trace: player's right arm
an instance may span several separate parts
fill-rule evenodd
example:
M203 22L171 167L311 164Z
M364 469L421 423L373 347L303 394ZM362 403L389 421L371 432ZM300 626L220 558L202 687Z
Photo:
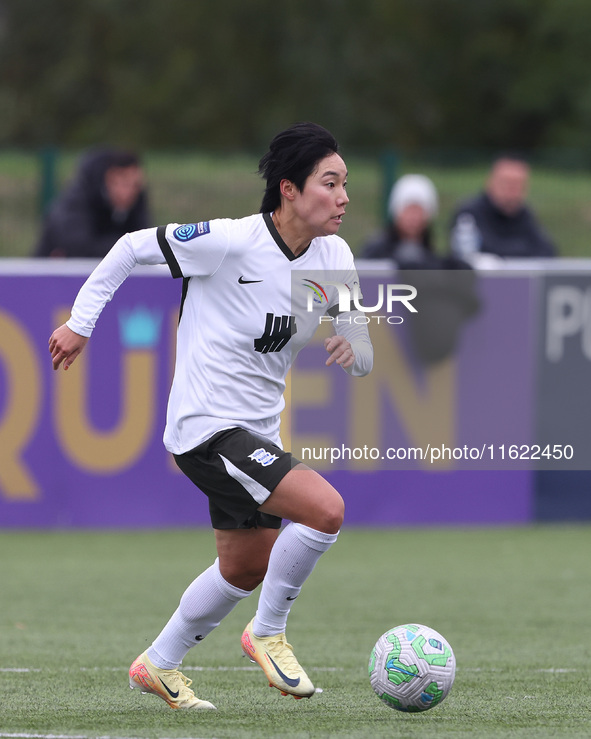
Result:
M89 339L74 332L65 323L53 332L49 340L49 350L52 356L53 369L58 370L63 361L64 370L67 370L84 348Z
M186 226L171 223L167 227L151 228L129 233L119 239L85 282L75 300L70 319L52 334L49 344L54 370L58 369L62 363L67 370L84 348L106 303L110 301L118 288L138 264L147 265L168 264L173 277L207 276L214 273L226 254L228 245L227 225L221 219L212 223L208 222ZM200 239L196 249L194 240L198 235Z
M156 229L147 230L126 235L120 238L92 273L79 291L73 307L70 319L54 331L49 340L49 350L52 356L53 369L58 370L61 364L67 370L83 350L106 303L111 300L114 293L138 263L149 264L164 263L164 258L159 248L155 237ZM134 238L143 248L143 253L139 259L137 255L138 247L133 244ZM149 248L149 241L154 241L155 247Z

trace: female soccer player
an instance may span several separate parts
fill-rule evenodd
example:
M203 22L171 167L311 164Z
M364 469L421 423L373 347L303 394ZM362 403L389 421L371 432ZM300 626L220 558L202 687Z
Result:
M350 290L358 284L351 250L337 234L349 200L346 190L347 169L332 135L317 124L299 123L276 135L258 167L267 184L260 213L238 220L224 219L185 225L176 224L129 233L118 241L84 284L75 301L70 319L53 333L48 343L54 369L68 369L84 348L101 311L136 264L168 264L173 277L183 277L183 297L178 328L176 366L168 406L164 442L182 471L208 496L218 559L188 586L171 618L152 644L130 667L130 686L158 695L174 708L214 709L214 705L195 696L189 681L178 669L188 650L207 636L239 602L263 582L256 615L242 633L242 649L262 668L271 686L297 698L311 697L316 690L284 638L289 610L322 553L335 542L344 517L342 497L326 480L281 449L279 418L284 405L285 377L296 354L314 334L321 316L330 313L339 332L325 341L329 366L335 362L352 375L364 376L372 369L373 351L364 321L355 322L356 310L336 316L345 284ZM283 517L291 522L279 533Z

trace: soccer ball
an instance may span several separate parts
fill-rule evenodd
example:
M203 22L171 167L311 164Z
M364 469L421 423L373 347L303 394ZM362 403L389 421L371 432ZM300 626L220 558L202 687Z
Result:
M416 624L406 624L389 630L378 639L371 653L368 667L371 686L380 699L388 706L397 710L408 712L421 712L432 708L440 703L448 694L453 684L455 675L455 657L451 646L438 632L427 626Z

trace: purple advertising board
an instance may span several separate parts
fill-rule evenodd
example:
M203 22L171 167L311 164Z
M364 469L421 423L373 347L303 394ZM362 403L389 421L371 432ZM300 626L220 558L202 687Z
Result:
M514 276L479 279L480 308L459 329L453 352L442 360L424 364L414 355L409 327L376 322L369 327L375 350L374 370L368 378L351 378L338 367L325 367L322 345L317 340L301 353L291 372L283 430L284 445L305 461L329 478L345 497L348 525L454 525L523 523L532 520L534 505L533 470L500 458L502 446L530 443L534 437L535 279ZM65 320L88 267L45 268L27 263L0 270L0 527L177 527L209 524L207 499L180 474L162 443L167 398L173 370L175 334L181 287L164 268L140 268L125 282L102 314L88 347L68 372L53 372L47 345L52 330ZM379 450L381 459L357 459L346 451L364 448ZM368 275L362 283L368 295L383 277ZM342 459L319 458L326 449L338 450ZM394 449L399 455L386 460L386 451Z

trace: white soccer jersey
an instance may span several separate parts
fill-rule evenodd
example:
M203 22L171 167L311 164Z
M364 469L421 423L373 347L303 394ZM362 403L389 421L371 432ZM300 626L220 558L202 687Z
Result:
M338 306L339 289L327 282L338 282L352 287L358 280L351 251L344 240L335 235L316 239L296 258L280 237L269 214L259 214L240 219L221 219L189 225L175 224L128 234L116 246L120 252L130 245L137 264L167 263L174 277L185 278L177 341L176 367L168 405L164 444L174 454L185 453L221 429L238 425L279 443L279 416L284 406L285 377L298 352L313 337L321 315ZM94 289L92 275L77 299L69 325L73 330L88 336L101 309L117 286L105 285L98 266ZM349 334L357 358L351 374L366 374L371 367L371 346L365 325L346 328L338 333Z

